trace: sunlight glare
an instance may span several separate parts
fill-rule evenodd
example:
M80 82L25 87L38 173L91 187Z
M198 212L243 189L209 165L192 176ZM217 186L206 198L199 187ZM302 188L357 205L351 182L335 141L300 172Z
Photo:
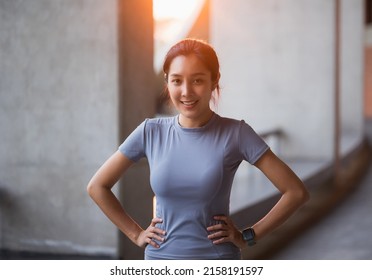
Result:
M156 21L160 20L173 19L185 20L195 10L198 5L199 0L153 0L153 14Z
M154 68L157 72L161 71L161 66L166 50L175 42L187 36L204 4L205 0L153 0L154 35Z

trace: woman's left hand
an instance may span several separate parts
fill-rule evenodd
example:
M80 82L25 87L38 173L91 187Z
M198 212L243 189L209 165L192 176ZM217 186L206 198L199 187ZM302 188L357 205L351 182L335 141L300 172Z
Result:
M214 216L215 221L222 221L221 223L211 226L210 226L206 229L212 233L208 235L209 240L210 239L214 241L212 242L217 245L222 243L231 242L236 246L241 249L247 246L247 244L243 239L242 233L238 230L229 217L225 216L221 215L223 216Z

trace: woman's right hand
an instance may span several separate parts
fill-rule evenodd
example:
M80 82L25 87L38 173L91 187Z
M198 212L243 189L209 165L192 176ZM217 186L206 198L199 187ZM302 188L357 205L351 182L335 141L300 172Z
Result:
M167 233L165 231L157 227L156 228L156 224L161 223L164 221L160 218L153 218L148 228L140 233L137 240L137 244L138 246L143 248L147 246L147 243L156 248L157 248L161 247L153 240L156 240L160 242L164 242L164 237Z

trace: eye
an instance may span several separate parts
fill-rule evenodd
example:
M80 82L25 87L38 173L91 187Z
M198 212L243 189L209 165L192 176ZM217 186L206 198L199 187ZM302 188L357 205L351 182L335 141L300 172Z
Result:
M202 84L203 82L204 81L200 78L196 78L195 80L194 78L193 84Z
M171 83L175 85L180 85L182 83L181 79L177 78L175 78L171 80Z

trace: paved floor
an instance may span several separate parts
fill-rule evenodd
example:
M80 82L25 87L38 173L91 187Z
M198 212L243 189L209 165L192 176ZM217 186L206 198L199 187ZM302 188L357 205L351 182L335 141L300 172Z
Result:
M331 260L359 260L363 259L368 260L372 260L372 183L372 162L370 164L368 172L356 190L346 200L312 228L307 231L302 235L294 240L283 250L271 257L272 259L281 260ZM372 136L372 121L367 126L369 137L371 144Z
M320 260L333 259L337 260L346 259L351 259L356 260L365 259L372 260L372 237L371 239L372 228L372 165L370 165L367 176L363 181L356 191L351 194L350 197L312 228L296 239L292 242L284 249L272 257L272 259L279 259Z

